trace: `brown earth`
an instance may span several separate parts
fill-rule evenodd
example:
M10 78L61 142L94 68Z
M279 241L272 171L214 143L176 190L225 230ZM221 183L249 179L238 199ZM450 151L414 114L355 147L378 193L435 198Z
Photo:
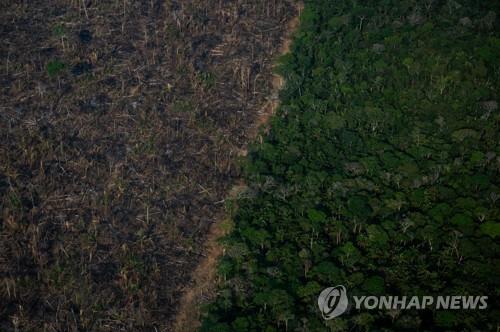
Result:
M174 325L174 331L179 332L194 332L199 328L200 324L201 307L209 302L216 294L217 281L216 274L216 270L219 257L223 256L224 250L223 245L218 241L230 230L231 224L228 220L222 219L211 225L206 239L205 250L206 255L200 262L193 272L190 283L185 287L183 296L182 296ZM273 74L272 81L272 88L269 92L270 98L259 111L257 119L253 125L249 130L249 135L251 139L255 139L262 128L266 126L279 105L278 93L282 88L285 82L283 78L277 74ZM293 19L288 22L287 28L280 43L279 54L282 55L289 52L292 40L293 32L298 28L300 12L303 8L303 3L296 4L297 14ZM241 181L233 186L228 195L228 200L234 200L241 193L245 191L246 185ZM246 149L243 149L241 154L246 155Z
M268 96L273 87L272 67L289 20L297 14L291 0L182 0L121 0L103 1L36 0L28 2L6 1L0 4L0 266L0 331L170 331L183 288L191 278L192 272L207 255L204 244L214 220L222 220L224 197L240 176L236 160L257 132L248 129L260 125L269 112Z

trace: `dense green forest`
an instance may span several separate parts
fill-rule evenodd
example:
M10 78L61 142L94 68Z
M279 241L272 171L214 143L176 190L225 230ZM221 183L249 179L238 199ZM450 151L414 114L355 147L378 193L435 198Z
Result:
M460 331L464 330L493 331L498 329L500 313L498 307L500 265L499 114L498 106L500 73L499 1L466 0L434 1L394 0L350 1L312 0L306 2L291 53L282 58L280 72L288 81L281 95L281 105L262 144L255 144L243 166L249 189L236 202L233 215L234 229L224 240L225 254L219 265L221 284L217 299L207 309L202 331ZM344 284L351 295L489 295L488 310L355 310L329 321L323 320L315 302L322 288Z

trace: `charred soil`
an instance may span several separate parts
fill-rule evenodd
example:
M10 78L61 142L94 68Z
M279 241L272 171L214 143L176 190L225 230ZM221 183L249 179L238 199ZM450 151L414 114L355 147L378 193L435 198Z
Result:
M170 330L182 291L191 279L192 272L206 254L204 244L212 224L223 215L223 199L240 176L236 160L256 133L250 129L262 123L262 109L269 104L269 91L273 91L273 61L280 52L289 21L297 13L291 1L219 1L205 0L173 1L56 1L12 2L1 4L0 23L1 47L0 84L0 331L133 331Z

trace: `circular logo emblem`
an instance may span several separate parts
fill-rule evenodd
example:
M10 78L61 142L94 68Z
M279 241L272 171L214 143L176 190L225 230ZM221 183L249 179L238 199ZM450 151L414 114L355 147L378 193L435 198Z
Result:
M338 285L338 286L326 288L320 294L318 300L318 305L324 319L326 320L330 320L343 314L347 310L348 306L348 301L346 289L343 285Z

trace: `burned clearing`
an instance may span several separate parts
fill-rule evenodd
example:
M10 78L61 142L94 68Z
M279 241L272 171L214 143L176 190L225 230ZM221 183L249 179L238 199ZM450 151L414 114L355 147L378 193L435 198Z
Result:
M0 75L0 330L5 331L125 331L169 330L183 286L189 282L190 273L203 254L203 241L208 228L224 211L224 199L230 187L239 176L238 158L245 150L271 91L273 62L280 49L288 22L296 13L292 1L216 1L202 0L180 1L112 1L108 2L55 0L20 4L13 1L0 5L1 64Z

